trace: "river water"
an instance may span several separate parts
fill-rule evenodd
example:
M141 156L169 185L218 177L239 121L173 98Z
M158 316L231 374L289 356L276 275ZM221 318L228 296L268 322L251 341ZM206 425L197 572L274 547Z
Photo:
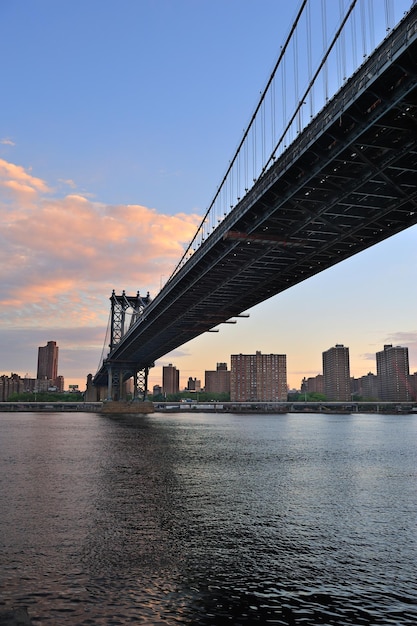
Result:
M0 625L7 612L24 606L33 625L74 625L165 624L220 625L225 624L326 625L415 625L417 621L417 416L291 414L278 416L187 414L113 417L90 414L1 413L0 418L0 557Z

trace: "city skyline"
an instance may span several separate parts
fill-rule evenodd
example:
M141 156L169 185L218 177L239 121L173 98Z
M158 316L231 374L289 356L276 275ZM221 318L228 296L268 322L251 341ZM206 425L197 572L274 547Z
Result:
M409 365L408 360L408 355L409 351L408 346L400 346L384 345L374 355L374 367L370 370L363 374L357 375L349 367L350 352L349 347L341 344L336 344L323 350L320 355L320 360L322 364L321 370L312 375L311 378L324 377L325 362L327 355L337 354L341 348L343 353L347 354L347 367L346 380L350 382L353 379L358 380L363 377L372 376L377 378L379 355L388 349L392 349L393 353L407 353L407 365L409 375L417 374ZM233 358L239 356L248 356L255 357L255 355L249 355L241 352L237 355L230 354L228 362L216 362L216 370L204 368L202 380L207 379L207 374L219 374L219 370L224 370L230 376L233 366ZM176 391L186 391L188 388L185 382L185 376L181 376L181 371L175 364L171 363L167 366L164 366L163 370L175 370L177 377L179 373L179 387ZM329 358L327 368L329 372L328 376L332 376L334 371L335 376L339 375L337 371L339 365ZM304 375L297 385L292 386L288 384L288 390L300 390L310 376ZM266 353L262 357L273 356L284 356L287 364L287 354L273 355ZM156 383L156 386L163 388L163 375L160 383ZM193 377L188 375L187 382ZM261 354L261 351L256 351L256 354ZM324 389L320 392L325 393ZM350 390L348 394L350 399Z
M381 356L388 350L393 354L407 354L406 361L406 367L410 375L417 375L417 371L412 368L409 363L409 347L389 344L382 346L372 355L374 360L373 367L364 373L358 374L351 371L349 366L350 352L349 346L341 344L336 344L322 350L320 355L321 369L314 373L303 374L298 383L291 385L287 379L288 390L300 390L308 379L324 378L325 370L325 361L328 360L328 368L331 376L334 369L334 376L340 376L337 372L337 362L327 359L327 355L336 354L341 350L347 354L347 380L358 379L369 375L377 377ZM154 379L152 383L147 384L150 391L154 386L159 387L165 393L172 393L188 390L190 381L207 381L207 375L214 375L216 379L219 374L225 374L230 377L234 357L246 355L241 351L237 354L230 354L225 362L216 361L216 369L210 369L206 362L202 362L201 379L194 375L186 374L181 375L181 369L172 363L161 366L160 380ZM48 375L39 375L40 371L45 367L57 367L58 346L56 341L48 341L46 346L38 348L38 370L35 379L48 378ZM2 376L17 375L22 378L30 378L27 373L23 376L21 372L10 371L0 372ZM82 381L79 387L80 392L84 390L86 381ZM41 355L45 355L44 363L39 370ZM287 354L281 354L285 359L285 368L287 371ZM53 366L51 362L51 351L55 354ZM254 354L263 354L258 349ZM263 356L271 355L273 353L264 353ZM45 359L48 353L48 366ZM75 384L69 384L72 388ZM60 376L63 380L65 377ZM201 388L205 389L205 385Z
M176 366L170 363L162 368L162 384L153 385L152 389L148 387L148 393L167 396L185 392L201 392L218 394L230 393L230 401L286 401L288 394L294 392L323 394L327 401L348 402L356 395L365 400L371 398L391 402L415 401L417 392L417 372L411 372L409 367L408 348L404 346L383 345L383 349L375 354L377 374L371 372L359 377L351 374L349 363L349 347L338 344L322 352L322 372L312 377L303 377L298 388L291 388L287 382L287 354L263 354L259 351L254 354L230 354L230 370L226 362L216 363L216 370L204 370L205 383L203 388L199 379L189 376L186 386L180 384L180 372ZM14 373L1 375L3 401L8 399L11 393L47 391L65 391L63 375L50 379L57 372L58 348L55 341L49 341L46 346L38 348L38 371L36 380ZM101 388L100 393L91 395L91 377L89 374L87 384L87 401L105 397L106 388ZM70 384L69 391L78 391L78 385ZM128 393L132 393L132 385L127 384Z
M2 119L0 123L0 210L3 224L0 353L0 373L36 376L36 349L51 337L60 345L60 369L67 382L84 388L87 374L96 372L105 344L111 290L156 294L170 274L207 207L269 75L296 9L273 0L262 0L262 11L248 0L190 2L126 2L123 12L115 2L70 4L49 1L20 9L20 3L7 3L1 10L5 31L0 44L6 63ZM322 350L339 343L350 347L351 371L356 377L375 370L374 354L386 344L408 346L411 372L417 371L417 295L414 288L417 263L416 226L251 309L249 319L239 319L234 326L220 326L220 333L205 335L159 359L149 378L149 387L162 381L162 367L173 362L181 372L181 387L192 376L203 380L205 367L228 359L232 353L286 353L289 387L298 387L303 377L320 373ZM395 22L410 8L410 0L394 2ZM32 71L27 72L29 55Z

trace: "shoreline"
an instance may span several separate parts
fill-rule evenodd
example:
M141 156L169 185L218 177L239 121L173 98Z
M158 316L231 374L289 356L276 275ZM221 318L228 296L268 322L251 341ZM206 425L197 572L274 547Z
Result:
M64 413L69 412L100 413L107 415L112 414L129 414L176 413L191 414L195 412L218 413L255 414L291 414L296 413L329 415L334 414L342 414L346 415L359 413L376 414L417 414L417 402L353 402L349 403L335 402L208 402L201 403L195 402L143 402L139 401L125 402L29 402L0 402L0 412L40 412L45 413L60 412Z

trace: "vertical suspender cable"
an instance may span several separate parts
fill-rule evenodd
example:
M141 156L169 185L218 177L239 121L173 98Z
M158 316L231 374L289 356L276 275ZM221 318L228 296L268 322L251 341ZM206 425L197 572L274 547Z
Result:
M345 34L345 30L343 29L340 35L340 46L341 68L341 77L343 82L345 82L347 78L346 59L346 47ZM343 20L343 0L340 0L340 19Z
M245 193L248 189L248 142L245 142L244 147L244 181Z
M352 12L351 27L351 46L352 52L353 66L355 69L358 67L357 48L357 42L356 35L357 31L356 26L356 12Z
M307 20L306 24L307 36L307 56L308 76L308 80L310 83L313 72L313 54L311 42L311 11L310 9L311 3L309 3L307 9ZM314 88L313 86L309 93L310 111L310 120L313 116L314 106Z
M323 51L324 52L327 48L327 23L326 4L326 0L322 0L321 4L322 22ZM325 64L323 68L323 79L324 97L324 101L327 102L328 98L328 77L327 64Z
M372 0L368 0L368 11L369 19L370 41L370 50L373 50L375 47L375 40L374 19L373 2Z
M298 49L298 30L294 31L293 48L293 59L294 65L293 72L294 70L295 102L295 106L298 107L297 132L298 134L301 129L300 110L298 106L299 102L299 89L298 54L299 50Z
M286 60L284 56L282 63L281 78L281 96L282 118L282 128L286 128L287 118L287 101L286 78Z
M394 22L393 11L393 7L392 0L385 0L385 12L386 26L386 30L388 33L391 29Z
M261 117L261 151L262 163L266 162L265 161L265 101L263 101L260 111Z
M328 58L336 43L341 32L345 26L356 4L357 0L352 0L351 4L347 12L335 34L327 50L324 55L320 64L313 76L307 88L299 102L299 108L307 96L308 93L321 71L327 62ZM293 123L298 113L298 109L297 108L288 122L287 127L284 131L284 134ZM267 167L273 158L275 153L279 146L279 144L277 144L265 167ZM281 136L280 143L282 140Z
M341 67L342 69L341 50L341 37L339 37L336 46L336 62L337 80L337 84L340 85L342 84L342 72ZM341 19L343 15L343 10L342 8L343 0L339 0L339 19Z
M365 0L361 0L361 21L362 43L362 51L363 57L364 59L367 55L366 48L367 50L366 41L366 19Z
M275 76L271 84L270 95L270 112L271 126L270 130L271 138L271 150L275 144L275 107L275 86L276 88Z
M254 120L252 131L252 155L253 177L253 182L257 181L256 180L256 176L257 172L256 167L256 154L257 150L256 125L256 120Z
M241 155L240 152L237 161L237 180L236 187L237 201L241 200L240 199L241 189Z

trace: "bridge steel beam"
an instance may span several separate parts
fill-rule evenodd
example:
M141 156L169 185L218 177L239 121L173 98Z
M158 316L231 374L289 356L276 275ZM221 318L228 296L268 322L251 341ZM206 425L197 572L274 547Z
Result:
M112 363L130 361L139 371L177 347L269 298L417 223L417 4L293 143L258 180L245 196L187 261L169 280L110 353ZM103 384L107 371L104 365L94 377L95 384Z

